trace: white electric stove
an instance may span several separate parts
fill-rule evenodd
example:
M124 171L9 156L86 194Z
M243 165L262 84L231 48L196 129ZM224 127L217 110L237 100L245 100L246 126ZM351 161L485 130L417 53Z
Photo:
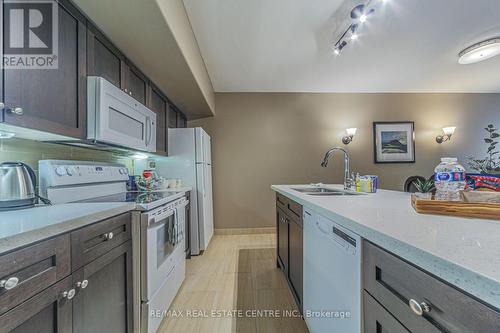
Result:
M185 235L187 228L186 209L189 203L184 192L159 191L155 192L126 192L126 184L129 177L127 168L122 164L57 160L39 160L40 195L48 199L54 204L74 202L88 203L93 202L135 202L135 209L132 215L132 229L134 284L134 332L149 333L156 332L163 318L155 313L166 313L185 277Z
M126 186L129 176L127 168L121 164L97 162L92 162L61 160L39 160L40 195L48 199L54 204L73 202L136 202L136 210L148 211L184 196L184 192L170 192L166 191L144 192L127 192Z

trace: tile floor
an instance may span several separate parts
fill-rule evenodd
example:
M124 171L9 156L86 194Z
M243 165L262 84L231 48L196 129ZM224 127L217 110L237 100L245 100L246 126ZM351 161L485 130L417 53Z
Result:
M273 333L278 332L295 333L308 333L304 320L297 317L298 311L282 272L276 267L275 234L265 234L263 235L246 235L214 236L208 249L204 254L187 261L186 278L158 332L165 333L224 333L228 332L245 333Z

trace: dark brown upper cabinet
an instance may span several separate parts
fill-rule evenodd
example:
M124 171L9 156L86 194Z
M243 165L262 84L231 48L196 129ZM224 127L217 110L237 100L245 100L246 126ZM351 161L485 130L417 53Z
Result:
M86 70L87 66L86 51L86 19L75 7L65 0L59 0L58 5L58 69L5 69L2 73L3 97L4 108L0 109L2 113L2 121L8 124L76 138L86 138Z
M168 155L168 137L167 133L168 123L168 103L166 97L154 86L150 85L147 96L148 101L147 105L152 111L156 113L157 117L156 121L157 125L156 149L157 149L156 153L162 155Z
M127 59L111 41L97 28L89 23L87 36L88 48L87 58L88 64L88 75L102 77L109 81L144 105L146 105L148 82L147 77Z
M122 64L123 87L124 91L141 103L146 105L146 94L148 86L148 81L146 77L137 69L133 65L126 63Z
M169 102L168 108L169 106L168 115L168 127L171 128L186 128L187 126L187 119L185 115L173 104Z
M169 103L168 106L168 128L177 128L177 113L176 108L173 104Z
M90 24L89 23L87 33L87 43L88 47L87 54L87 61L88 65L87 70L89 76L98 76L104 78L119 88L124 89L125 87L125 81L123 75L123 71L122 67L125 66L124 58L120 51L95 27Z
M180 128L186 128L187 126L187 120L185 116L181 111L177 112L177 127Z

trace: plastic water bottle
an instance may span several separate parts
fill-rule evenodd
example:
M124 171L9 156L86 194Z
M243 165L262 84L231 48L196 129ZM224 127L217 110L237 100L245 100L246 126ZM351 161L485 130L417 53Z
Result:
M460 190L464 190L466 185L465 169L457 162L457 158L448 158L441 158L441 162L435 169L435 179L436 193L435 197L437 200L460 201Z

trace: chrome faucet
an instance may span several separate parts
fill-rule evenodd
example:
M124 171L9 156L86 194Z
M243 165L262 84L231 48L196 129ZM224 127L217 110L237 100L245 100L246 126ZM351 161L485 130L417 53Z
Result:
M344 190L350 190L352 185L353 185L353 179L350 177L349 166L350 161L349 156L347 150L341 147L334 147L327 151L321 164L322 167L327 167L329 161L334 152L338 150L343 152L345 157L344 162Z

